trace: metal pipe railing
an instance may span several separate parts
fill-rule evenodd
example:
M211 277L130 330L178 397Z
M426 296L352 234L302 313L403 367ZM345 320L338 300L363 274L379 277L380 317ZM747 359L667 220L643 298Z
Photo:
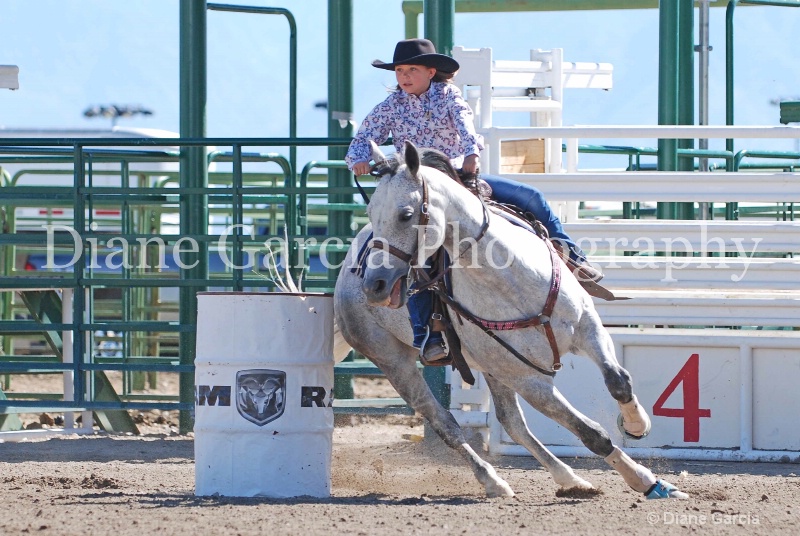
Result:
M324 188L310 186L310 170L315 167L344 168L342 161L315 162L305 166L297 184L285 179L290 166L271 153L246 153L244 147L258 146L316 145L349 144L349 139L336 140L321 138L291 139L169 139L170 146L225 146L233 150L211 153L209 162L231 162L232 171L216 175L215 181L229 181L229 188L193 188L182 190L167 188L176 179L176 172L167 170L136 171L130 167L137 158L150 161L152 156L141 147L164 147L165 140L129 140L136 156L126 160L124 149L109 150L101 156L88 146L126 146L122 139L104 140L6 140L14 155L1 157L31 163L22 147L34 145L32 158L43 158L36 148L62 148L72 154L75 162L72 169L58 172L73 174L72 186L61 187L20 185L21 177L36 175L30 170L10 178L7 173L2 192L4 206L58 203L71 203L73 228L78 231L80 255L70 271L58 276L51 274L40 277L2 277L0 284L9 288L75 288L72 323L55 323L45 326L34 322L12 323L0 322L0 331L14 332L54 330L75 332L72 344L74 363L59 366L74 373L76 400L49 407L102 409L149 408L189 410L186 403L149 402L136 400L115 405L93 400L91 388L83 383L88 371L117 370L129 371L172 370L188 375L191 368L174 369L169 365L139 361L130 343L125 346L124 361L116 363L89 358L94 331L116 331L126 341L135 331L168 334L191 333L194 325L152 320L136 314L143 305L136 293L137 289L212 286L241 289L270 287L271 283L262 279L248 279L243 269L202 279L177 279L173 274L124 271L119 275L84 270L89 255L84 246L92 239L102 245L110 233L91 229L92 213L87 209L118 205L120 209L118 237L131 241L141 238L159 238L171 246L183 237L144 225L153 215L176 210L177 195L187 193L208 196L212 215L217 210L232 213L232 223L244 224L260 203L285 203L291 194L298 197L297 215L302 223L300 238L308 231L308 195L334 193L354 195L358 191L354 187ZM680 127L547 127L525 128L525 136L534 130L545 136L572 139L583 137L713 137L733 136L751 138L800 137L800 127L734 127ZM121 289L129 294L120 320L111 321L95 315L94 296L86 296L86 290L103 287ZM283 168L284 185L265 185L250 181L242 168L242 162L259 162L270 160ZM94 169L99 158L120 158L120 185L104 186L96 178L114 171ZM584 147L581 152L595 150L637 158L654 151L645 147ZM42 237L0 233L0 247L44 243ZM245 248L254 246L258 241L232 235L234 258L241 260ZM685 158L704 154L713 158L732 158L725 152L687 150ZM207 232L190 237L199 242L213 245L219 236ZM75 247L70 236L53 236L55 246ZM156 157L175 163L175 153L159 152ZM3 401L0 408L23 407L16 401ZM347 207L325 207L329 210L357 208L356 203ZM50 156L63 163L64 152ZM137 185L131 180L134 175L141 176ZM499 129L505 135L515 129ZM329 286L330 280L320 280L321 284ZM751 152L743 156L758 156L758 152ZM284 211L296 208L285 205Z

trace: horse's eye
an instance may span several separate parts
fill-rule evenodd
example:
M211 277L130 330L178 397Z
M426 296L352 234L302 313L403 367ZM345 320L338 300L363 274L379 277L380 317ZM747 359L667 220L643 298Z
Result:
M414 212L412 208L408 207L402 209L399 219L403 222L407 222L410 221L413 216Z

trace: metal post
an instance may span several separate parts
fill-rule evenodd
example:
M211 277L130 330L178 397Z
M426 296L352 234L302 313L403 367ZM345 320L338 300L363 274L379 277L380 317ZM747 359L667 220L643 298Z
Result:
M354 134L353 99L353 19L352 0L328 0L328 138L351 138ZM331 236L347 236L353 232L350 226L353 220L351 211L328 211L328 231ZM334 396L339 399L354 399L353 377L348 375L336 375L334 379ZM353 186L352 173L345 169L328 168L328 183L330 187ZM329 279L337 278L338 267L344 260L344 252L326 254L332 266L328 268ZM346 147L328 147L328 160L343 160L346 154ZM353 203L353 194L329 194L330 203Z
M737 0L731 0L728 5L726 11L726 125L734 125L734 73L733 18ZM727 203L725 211L725 220L734 220L738 219L738 204L734 203ZM726 139L726 149L730 154L734 154L734 139ZM734 163L730 158L726 163L726 170L730 172L734 171Z
M243 236L242 229L244 217L243 198L244 193L243 188L243 174L242 147L239 143L232 146L232 192L233 196L232 203L232 218L231 223L234 225L232 251L233 264L236 266L243 266L244 259L243 250ZM233 268L233 291L243 291L243 286L244 275L242 269Z
M679 0L661 0L659 4L659 76L658 105L658 125L678 125L678 60ZM659 139L658 144L658 170L669 171L677 171L677 140ZM674 211L675 203L657 203L657 218L662 219L671 219L675 217Z
M180 0L180 137L185 138L204 138L206 134L206 0ZM205 194L180 194L180 232L182 236L194 236L207 234L208 211ZM208 183L205 147L185 147L181 149L180 172L180 188L206 188ZM184 266L193 266L193 268L181 269L181 279L208 279L208 244L200 240L196 251L182 253L181 260ZM197 318L197 304L196 293L204 287L193 286L180 288L180 322L182 326L195 326ZM193 365L196 352L195 331L180 333L180 365ZM194 399L194 378L192 373L180 373L179 398L181 403L192 403ZM180 433L187 433L193 429L193 418L190 412L182 410L179 418Z
M454 30L455 0L424 0L424 6L425 20L424 24L425 36L433 42L438 53L451 54L454 42ZM450 390L445 378L445 369L441 367L424 367L423 374L434 395L445 408L450 408ZM433 437L433 432L426 424L425 437Z
M694 0L680 0L678 22L678 124L694 125ZM694 219L694 203L690 202L675 203L675 218L680 219ZM694 158L680 158L677 162L679 171L694 171ZM678 142L678 149L694 149L694 141L690 139L683 139Z
M708 125L709 115L708 111L709 83L709 53L712 49L709 45L709 0L699 0L699 21L698 26L699 44L696 48L698 55L698 124L703 125ZM699 219L711 219L708 202L699 202ZM704 172L709 171L708 158L702 156L699 160L699 171ZM709 146L708 139L699 139L699 146L700 150L707 150Z
M351 138L354 134L353 99L353 19L352 0L328 0L328 138ZM328 215L328 229L331 236L346 236L351 234L352 211L330 211ZM349 187L353 185L352 174L348 170L330 168L328 172L328 184L332 187ZM328 160L344 160L347 147L328 147ZM331 194L329 198L331 203L353 203L353 194ZM344 259L344 252L327 255L333 266L338 266ZM331 279L335 279L338 272L338 268L329 268L328 272Z
M424 31L425 37L433 42L437 51L442 54L451 54L454 42L454 30L455 0L424 0L423 4L425 16L424 19Z
M82 243L79 247L77 262L73 266L73 278L72 283L74 287L73 306L73 379L74 384L73 399L76 405L83 405L86 400L86 382L87 378L83 366L87 364L86 347L86 332L85 324L87 320L85 315L86 307L86 299L85 288L81 283L85 262L86 249ZM87 232L86 220L85 199L81 192L85 186L84 181L85 164L83 147L77 144L74 147L73 191L75 206L74 204L73 221L74 227L82 236Z
M418 21L418 17L419 13L415 11L405 11L405 3L403 4L404 12L404 17L405 39L411 39L419 37Z
M733 91L734 79L734 68L733 64L734 60L733 37L733 15L737 4L737 0L731 0L728 4L726 11L726 125L734 125L734 111L733 107L734 99ZM726 142L726 150L732 153L734 152L734 140L729 138Z

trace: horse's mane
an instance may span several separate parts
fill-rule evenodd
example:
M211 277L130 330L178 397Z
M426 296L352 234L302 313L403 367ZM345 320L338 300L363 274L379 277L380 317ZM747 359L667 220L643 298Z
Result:
M433 168L441 172L457 182L461 183L458 173L446 155L440 151L433 149L424 148L419 151L421 165Z
M420 148L418 151L421 165L435 169L454 180L457 183L474 192L477 185L477 176L474 174L467 174L455 168L448 157L442 152L438 150L430 148ZM385 163L377 167L375 170L380 176L388 174L392 176L396 174L399 167L405 163L403 154L397 152L386 159Z
M491 197L491 188L483 181L479 181L477 173L468 173L454 167L448 157L440 151L433 149L422 148L420 151L421 164L436 169L451 178L457 183L464 187L476 196L487 198Z

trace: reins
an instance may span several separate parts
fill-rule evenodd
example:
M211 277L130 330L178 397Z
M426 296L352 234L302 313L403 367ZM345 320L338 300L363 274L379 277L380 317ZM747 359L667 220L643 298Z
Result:
M451 269L457 259L453 260L432 279L423 268L412 263L419 251L420 244L424 244L429 217L428 206L429 201L427 180L422 175L422 198L419 225L422 230L422 236L413 252L407 253L389 244L386 240L375 238L370 241L368 247L382 249L410 265L410 270L419 284L407 291L411 294L427 289L431 290L460 316L470 321L522 362L543 374L553 377L562 367L557 343L551 323L551 319L560 288L561 280L560 258L548 240L543 238L550 252L552 267L552 274L550 287L542 313L533 317L510 321L492 321L480 318L469 311L454 298L450 289L444 284L445 276ZM553 364L551 370L544 369L529 360L507 342L496 335L495 331L506 331L529 327L543 327L553 354ZM485 201L479 196L483 210L483 223L476 238L468 243L464 251L460 252L457 258L462 257L471 247L485 236L489 226L489 213Z

